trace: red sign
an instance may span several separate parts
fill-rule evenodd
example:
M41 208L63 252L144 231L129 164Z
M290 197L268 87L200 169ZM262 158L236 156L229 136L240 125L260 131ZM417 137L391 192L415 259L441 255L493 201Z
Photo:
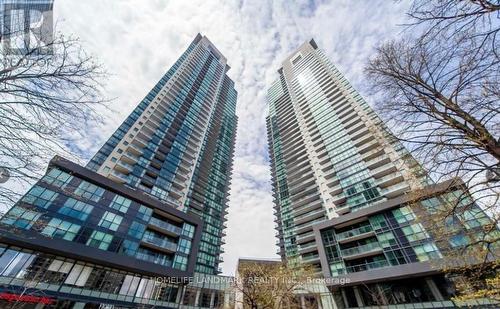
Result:
M19 301L17 302L38 303L49 305L55 303L55 299L47 297L42 297L27 295L23 295L8 293L0 293L0 299L6 300L10 302Z

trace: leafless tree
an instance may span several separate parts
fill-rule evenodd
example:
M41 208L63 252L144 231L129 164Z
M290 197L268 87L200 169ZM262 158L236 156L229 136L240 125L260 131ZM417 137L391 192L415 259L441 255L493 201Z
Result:
M237 298L237 307L256 309L266 309L301 308L301 304L297 297L300 293L307 292L307 280L313 278L313 273L308 267L290 267L281 262L259 261L254 262L250 261L246 261L242 263L240 262L237 279L233 287L235 293L241 295L240 299ZM310 302L309 307L314 307L316 303ZM304 305L308 308L308 303Z
M398 42L392 41L379 47L377 55L368 65L368 72L373 81L374 89L383 95L376 107L382 115L387 117L396 136L408 145L413 154L430 172L436 181L457 177L462 178L468 186L471 193L481 200L486 209L494 214L498 214L499 191L500 187L499 179L500 143L498 139L500 131L500 100L499 92L500 72L498 62L482 62L481 54L488 51L478 51L469 46L455 45L449 42L438 43L431 45L406 39Z
M462 179L466 185L459 189L449 188L453 198L442 199L440 208L421 219L434 227L432 233L444 242L464 231L469 243L447 251L452 254L469 252L475 257L465 260L471 263L461 267L472 267L478 272L477 261L484 263L479 268L487 273L491 270L492 260L498 259L499 240L498 227L500 195L500 58L497 51L498 47L497 35L500 28L500 3L496 1L470 0L415 0L409 12L410 20L400 39L383 43L377 49L377 53L367 64L367 72L371 80L376 98L375 107L385 119L394 133L429 172L434 181L439 182L453 178ZM467 221L473 213L480 215L485 211L492 219L478 227L466 230ZM456 221L462 226L456 228L447 223Z
M8 171L10 175L9 183L0 185L0 205L10 205L19 198L18 188L32 182L36 178L40 176L46 161L56 153L72 157L68 142L92 124L101 120L98 110L106 107L107 100L103 98L101 91L106 74L102 67L93 56L86 53L78 39L57 33L50 42L46 42L46 48L51 48L54 53L40 53L37 46L21 49L21 53L3 54L0 66L0 168ZM2 39L7 37L4 32Z
M500 30L500 2L496 0L415 0L412 5L408 14L411 19L409 24L412 30L417 26L423 26L423 32L422 37L430 41L434 40L435 35L443 35L448 39L454 40L457 38L472 40L476 41L478 48L484 48L492 51L492 55L499 59L498 46L498 33Z

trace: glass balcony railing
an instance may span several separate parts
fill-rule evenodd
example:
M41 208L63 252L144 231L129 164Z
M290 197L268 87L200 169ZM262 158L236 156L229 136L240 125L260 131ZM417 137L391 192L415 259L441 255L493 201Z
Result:
M403 182L392 186L390 186L388 188L381 190L381 194L384 195L391 193L398 190L404 189L410 186L405 182Z
M158 227L164 230L166 230L178 235L180 235L182 231L182 229L181 228L166 222L162 221L159 219L152 217L149 222L150 224Z
M395 178L402 177L402 174L399 172L395 172L377 179L377 183L382 183Z
M177 206L180 206L181 204L178 200L170 196L168 196L165 198L163 199L171 203L172 203Z
M175 252L177 249L177 244L172 242L167 239L162 238L149 235L145 235L142 240L142 241L156 246L162 248Z
M384 260L380 261L378 261L367 263L357 265L349 266L346 268L348 273L351 273L365 271L373 269L385 267L390 266L388 262Z
M370 243L363 245L347 249L345 249L341 250L343 257L350 256L365 253L376 250L382 249L378 242L372 242L374 243Z
M307 212L303 214L299 215L294 218L295 220L299 220L304 218L316 215L321 213L326 214L325 210L322 207L321 209L311 212Z
M305 262L311 261L319 259L319 256L317 255L308 255L310 256L302 257L302 261Z
M120 160L118 160L116 164L121 166L126 169L130 171L132 171L134 167L132 166L134 165L132 165Z
M113 170L112 169L111 174L114 176L125 182L129 181L128 180L128 176L122 173L115 170Z
M129 143L128 148L131 151L135 151L140 154L144 153L142 148L137 146L134 144L130 144Z
M178 195L178 196L182 196L185 194L182 191L177 189L173 187L170 187L169 191L170 191Z
M133 161L137 162L139 159L139 157L129 152L125 152L124 151L123 156Z
M343 232L336 235L337 236L337 240L340 241L349 238L353 237L366 233L373 231L370 225L366 225L366 226L359 227L359 228Z
M303 245L299 245L299 251L301 250L305 250L311 248L317 248L317 247L316 243L312 243L312 244Z
M167 256L159 254L160 255L155 255L143 253L141 252L142 253L137 253L136 257L139 259L153 263L163 265L169 267L171 267L172 261Z
M141 146L143 147L147 146L149 142L149 141L139 136L136 136L134 141L138 142L140 144L145 146Z

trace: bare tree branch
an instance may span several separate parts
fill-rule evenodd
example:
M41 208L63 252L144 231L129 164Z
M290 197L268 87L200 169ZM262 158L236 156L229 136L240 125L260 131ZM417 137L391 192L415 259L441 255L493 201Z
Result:
M8 170L12 182L18 186L25 186L41 175L46 161L56 153L74 158L69 146L73 136L85 131L90 126L102 120L99 111L106 107L107 100L103 98L101 90L107 74L93 56L86 54L78 39L57 34L47 46L52 48L53 54L37 54L37 46L33 47L20 54L4 55L0 65L0 167ZM0 188L0 204L6 205L13 204L19 197L16 189L2 184Z
M485 284L496 272L496 264L492 262L498 260L500 234L498 229L500 192L500 63L497 35L500 29L500 2L483 0L415 0L408 14L411 20L401 38L381 44L366 69L378 98L375 106L395 134L427 170L434 181L439 182L453 178L461 178L466 187L443 194L450 198L441 198L441 208L432 210L420 209L420 220L428 227L434 238L446 248L447 260L453 265L445 265L450 273L461 273L471 280L482 279L474 286L475 290L493 288L492 284ZM451 239L461 235L464 243L450 246ZM468 263L457 268L456 259L463 259ZM483 295L498 295L498 289ZM418 201L413 208L420 208ZM481 221L479 225L471 224Z

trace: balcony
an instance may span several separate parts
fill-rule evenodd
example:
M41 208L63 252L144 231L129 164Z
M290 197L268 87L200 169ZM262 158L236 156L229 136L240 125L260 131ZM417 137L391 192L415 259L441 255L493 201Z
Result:
M147 146L149 142L144 139L138 136L136 136L134 140L132 142L139 146L139 147L143 148Z
M384 154L384 150L381 148L377 148L375 149L374 149L364 153L362 156L363 159L370 160L374 158L383 154Z
M177 248L177 244L172 242L167 239L162 238L149 235L145 235L143 239L140 241L146 244L151 245L155 248L159 250L168 252L172 253L176 252Z
M315 239L314 233L311 231L312 232L305 233L297 236L297 243L300 244L308 242Z
M295 205L293 205L294 209L293 207L292 214L295 216L299 216L319 209L323 209L323 203L322 201L319 197L304 205L304 206L299 207L295 207Z
M381 260L383 261L379 261L361 264L346 267L347 273L352 273L370 270L390 266L390 265L387 261Z
M381 194L386 197L391 198L393 198L402 194L410 190L410 188L409 184L405 182L401 182L401 183L394 185L382 190Z
M115 170L112 170L110 174L109 173L109 178L114 181L118 183L125 183L129 180L128 179L127 175L124 174Z
M113 168L122 173L126 173L126 174L130 173L133 169L133 165L127 163L121 160L118 160L116 163L115 168Z
M337 241L340 243L343 243L368 237L374 235L374 233L371 226L370 225L366 225L355 229L336 234Z
M315 242L311 242L313 243L308 243L304 245L299 245L298 250L299 253L302 254L310 252L315 251L317 250L317 246Z
M372 140L371 142L366 143L359 146L358 147L358 152L362 154L363 153L373 149L379 145L379 144L376 140Z
M332 197L332 202L336 205L341 205L345 202L347 198L345 194L343 192Z
M158 254L154 255L154 254L141 253L137 253L135 258L149 262L162 265L169 267L171 267L172 261L169 257L163 254Z
M306 222L306 223L296 225L296 231L298 234L305 233L309 231L312 231L314 223L315 224L327 220L327 219L323 217L321 218Z
M137 163L139 159L139 156L137 156L129 152L124 152L121 158L122 160L127 162L133 164Z
M149 119L148 120L144 125L143 128L147 128L148 129L153 133L155 132L159 125L160 124L155 123L153 120Z
M371 170L371 173L374 178L380 178L389 174L397 171L396 167L392 163L388 163L373 170Z
M379 167L387 163L391 162L389 157L388 156L384 154L384 155L379 156L372 159L366 162L365 165L370 169L374 169Z
M358 133L357 135L356 133L356 139L353 137L351 137L355 146L358 147L367 144L368 142L373 140L373 136L368 134L366 135L362 135Z
M310 168L310 167L307 161L305 161L301 163L290 167L287 171L289 173L288 176L291 177L295 177L297 173L302 173L306 170Z
M392 173L383 177L379 178L377 181L377 185L382 188L385 188L392 185L396 184L404 180L404 179L403 175L399 172L395 172L397 173Z
M322 208L321 209L303 214L295 217L294 219L294 223L298 225L306 222L310 220L312 220L324 217L326 215L326 211Z
M290 194L291 195L295 194L301 191L307 187L313 185L315 185L315 181L314 176L312 170L306 174L302 175L302 177L301 178L296 180L291 183L290 184L289 190Z
M175 184L182 188L184 188L186 186L185 181L182 181L176 178L175 178L171 181Z
M144 125L139 132L146 136L151 137L153 136L156 130Z
M168 196L163 200L165 200L177 206L181 206L181 203L176 199L170 196Z
M128 151L133 154L136 155L142 155L143 153L143 152L142 148L139 147L133 144L129 144L128 147Z
M302 190L300 190L295 193L290 193L292 201L294 199L299 199L312 193L318 190L316 189L318 188L315 182L313 182L310 186Z
M339 183L338 185L337 185L332 188L331 189L329 193L333 196L341 193L343 189Z
M343 203L336 205L334 209L335 213L339 215L345 214L351 212L351 206L346 204L344 201Z
M307 196L302 197L296 200L292 199L292 207L295 208L299 208L299 207L307 204L312 202L319 197L319 192L315 191L314 194Z
M169 191L169 195L172 195L172 197L177 198L179 198L183 196L184 194L183 192L173 187L169 187L171 188L167 191Z
M181 228L167 222L162 221L159 219L152 217L149 222L149 225L155 228L157 228L161 231L171 235L177 236L181 234L182 230Z
M383 251L382 247L380 246L378 242L372 242L374 243L370 243L363 245L347 249L340 250L344 259L354 259L372 255L377 254Z
M300 178L300 176L308 172L311 168L307 161L305 161L290 167L291 168L286 171L288 171L288 175L287 178L290 179L295 179Z
M302 256L302 262L307 263L312 263L319 262L319 255L315 254L317 255L312 255L305 257Z

